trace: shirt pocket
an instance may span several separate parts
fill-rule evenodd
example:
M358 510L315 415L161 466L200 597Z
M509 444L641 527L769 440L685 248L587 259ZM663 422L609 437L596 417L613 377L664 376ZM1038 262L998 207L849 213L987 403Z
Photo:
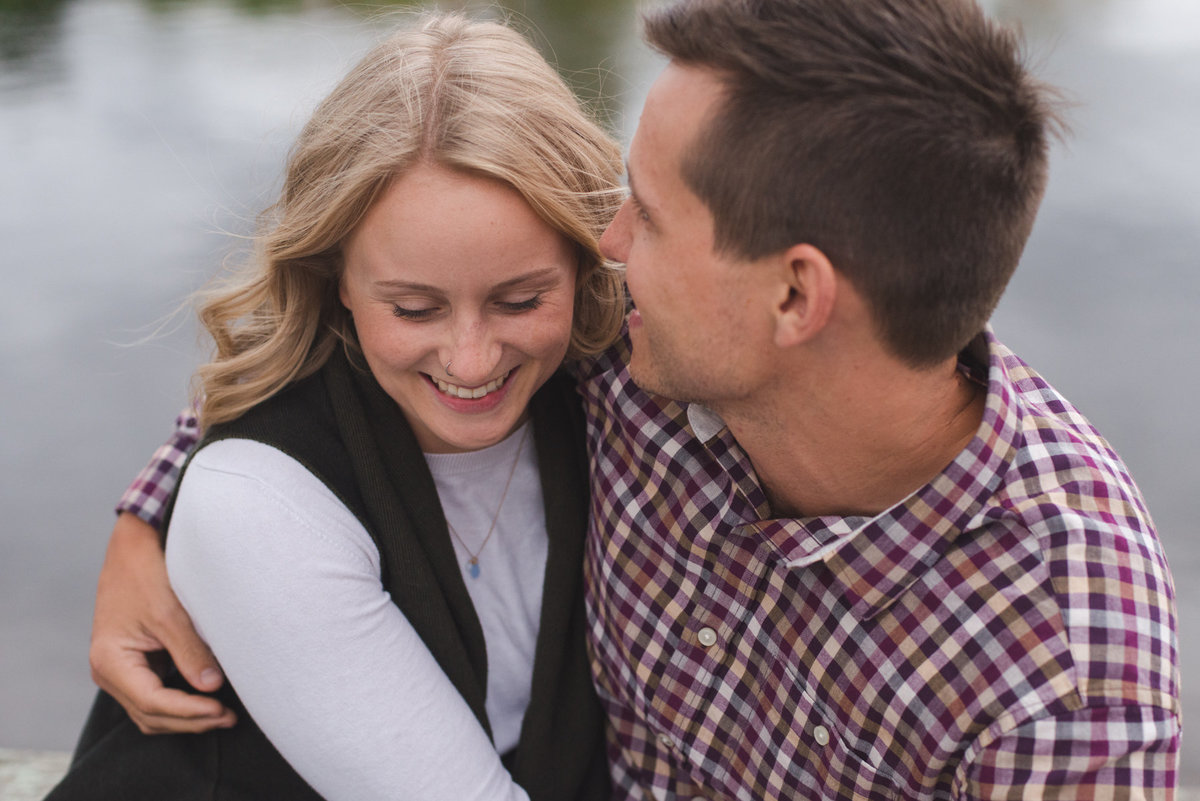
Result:
M894 801L900 797L899 788L886 770L881 770L868 755L868 746L855 747L853 732L843 725L821 705L807 687L797 678L796 688L801 690L801 707L806 711L803 725L794 727L804 747L798 749L795 757L808 762L804 768L819 791L819 798L829 801Z
M816 755L819 762L812 767L819 773L820 798L830 801L894 801L899 798L898 789L888 780L866 759L854 753L840 737L830 734L829 743Z

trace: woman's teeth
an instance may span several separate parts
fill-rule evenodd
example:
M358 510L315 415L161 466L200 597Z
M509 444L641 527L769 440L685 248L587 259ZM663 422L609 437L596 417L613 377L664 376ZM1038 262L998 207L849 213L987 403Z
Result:
M466 388L445 382L435 377L429 376L441 392L451 396L463 399L479 399L498 389L503 385L509 374L506 374L482 386L474 388Z

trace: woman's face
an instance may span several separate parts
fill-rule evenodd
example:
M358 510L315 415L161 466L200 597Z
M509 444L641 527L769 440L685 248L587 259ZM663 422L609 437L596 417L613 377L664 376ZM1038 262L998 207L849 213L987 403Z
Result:
M345 243L340 298L353 317L362 350L378 383L400 405L425 452L453 452L479 449L499 442L524 420L531 396L556 371L567 351L572 328L576 272L574 250L563 236L540 219L516 191L497 181L437 166L419 165L392 181Z

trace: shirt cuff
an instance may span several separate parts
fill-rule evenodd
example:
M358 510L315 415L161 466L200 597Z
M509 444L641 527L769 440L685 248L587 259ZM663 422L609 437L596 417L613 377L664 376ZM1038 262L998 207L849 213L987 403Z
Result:
M165 502L174 490L184 462L199 438L198 420L194 410L188 409L181 412L175 422L175 427L169 439L156 450L148 464L136 477L121 497L115 509L117 514L130 512L160 531Z

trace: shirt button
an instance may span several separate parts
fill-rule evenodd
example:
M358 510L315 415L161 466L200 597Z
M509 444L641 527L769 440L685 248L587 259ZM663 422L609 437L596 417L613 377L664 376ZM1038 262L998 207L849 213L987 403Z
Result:
M708 648L716 644L717 640L717 635L714 629L710 627L702 627L697 633L697 640L703 647Z
M822 725L817 725L813 731L813 738L818 745L822 747L826 746L830 741L830 734L827 728Z
M666 733L659 733L658 738L660 744L667 748L673 748L674 743L670 735Z

